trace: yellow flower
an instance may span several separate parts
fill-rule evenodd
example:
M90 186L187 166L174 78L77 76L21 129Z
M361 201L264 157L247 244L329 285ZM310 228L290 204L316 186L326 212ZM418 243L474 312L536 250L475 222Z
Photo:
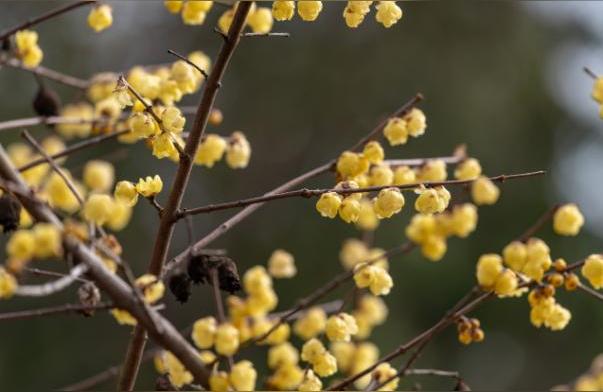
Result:
M28 260L32 258L36 252L35 247L35 237L32 231L26 230L21 229L14 232L8 241L6 245L6 252L9 258L15 259Z
M221 160L227 147L227 142L223 138L218 135L214 134L208 134L205 138L200 144L195 157L195 163L201 165L211 168L217 161Z
M184 1L180 0L164 0L164 6L170 13L175 14L179 13L181 10L183 6Z
M156 302L162 298L165 291L165 287L162 281L158 279L155 275L149 274L145 274L136 279L135 283L138 288L142 291L144 298L145 302L151 304Z
M446 240L443 236L437 235L429 235L421 244L421 251L424 257L426 257L428 260L436 262L441 260L445 254L447 250L447 245Z
M496 281L503 270L502 259L499 255L495 254L483 254L479 259L477 265L477 273L476 273L478 282L481 286L487 289L491 288L495 285Z
M218 20L218 26L220 30L223 34L228 34L231 25L234 18L234 10L232 9L228 9L222 14Z
M120 309L116 308L111 309L111 313L116 320L120 325L127 325L134 326L137 324L137 320L128 312L125 310Z
M378 164L383 161L385 156L384 151L382 147L378 141L371 141L365 145L363 149L363 157L367 159L369 163L374 164Z
M395 24L402 18L403 14L402 10L397 5L395 1L380 1L376 7L377 11L376 16L376 20L380 23L385 27L388 28Z
M415 209L419 212L425 214L430 214L443 212L448 206L450 198L450 193L442 186L438 186L440 187L418 190L420 193L415 202Z
M290 326L286 323L282 323L277 327L266 337L260 343L265 343L271 345L276 345L286 342L290 335ZM254 319L253 330L253 337L258 338L263 336L275 325L277 321L271 321L264 317Z
M360 200L360 209L358 214L358 218L356 222L357 227L363 230L372 231L378 227L379 223L379 219L376 214L374 210L372 202L369 200L364 198Z
M388 271L383 268L377 267L374 277L369 287L370 290L373 295L388 295L391 290L393 286L393 281Z
M108 221L112 213L114 203L110 196L105 194L92 194L86 201L83 208L83 216L88 221L102 226Z
M544 241L536 238L530 238L526 244L527 260L521 272L533 280L540 281L547 270L551 267L552 263L550 256L550 249Z
M303 376L303 371L299 366L295 365L286 364L278 368L273 375L269 378L268 383L271 387L281 390L293 390L299 385L302 380Z
M339 211L339 215L341 219L347 223L354 223L358 221L360 217L361 211L361 203L356 199L352 197L348 197L343 200L340 206Z
M254 11L249 13L247 21L248 24L254 33L264 34L269 32L272 28L273 22L273 18L271 9L266 7L257 7Z
M383 186L392 185L394 178L394 174L389 165L381 164L377 164L371 168L369 177L371 186Z
M593 254L588 257L585 262L581 270L582 275L584 276L595 289L599 289L603 287L603 256L599 254Z
M395 117L397 118L390 118L383 130L383 134L389 142L391 146L406 144L409 135L408 126L407 122L404 119Z
M39 223L34 226L32 231L35 243L35 256L39 258L48 258L60 255L62 248L62 236L60 230L54 225L47 223Z
M18 285L17 281L13 275L8 272L2 267L0 267L0 299L6 299L12 297L17 289Z
M562 330L566 327L571 319L571 314L569 310L558 304L556 304L553 308L551 312L545 321L545 326L554 331Z
M321 381L310 368L304 372L303 380L298 387L298 391L319 391L323 390Z
M373 376L378 385L388 380L393 377L397 374L397 370L390 365L390 364L386 362L378 365L372 373ZM394 377L391 381L384 385L378 390L382 391L393 391L397 390L399 379L398 377Z
M357 309L357 313L367 320L370 324L374 325L378 325L383 323L386 319L388 314L388 310L386 305L384 301L379 297L370 294L366 294L359 298Z
M301 0L297 2L297 10L300 17L305 21L312 21L316 20L321 11L323 6L321 1L305 0Z
M352 342L345 342L341 341L331 343L330 347L330 351L336 359L338 369L343 373L348 373L353 363L354 359L354 355L356 350L356 345Z
M182 132L185 124L186 120L179 109L174 106L170 106L163 111L161 115L162 125L163 129L168 132L178 133Z
M108 162L99 160L92 160L87 162L84 168L83 175L84 182L92 191L101 192L106 192L112 187L114 180L114 168L112 164Z
M357 334L358 328L355 318L351 315L346 313L340 313L330 317L327 321L325 330L326 334L330 341L334 342L339 341L351 341L351 336Z
M24 66L28 68L33 68L39 65L43 58L43 53L37 44L38 38L37 32L29 30L20 30L15 35L15 41L17 48L17 53Z
M482 169L480 164L478 160L474 158L468 158L459 164L456 169L454 173L455 178L459 180L472 180L477 178L481 175Z
M268 289L272 288L272 279L263 266L256 265L245 272L243 279L243 286L245 290L248 294L257 294Z
M553 226L556 233L561 235L570 236L574 236L578 234L584 222L584 218L576 204L570 203L572 204L565 204L556 211L553 218Z
M209 381L210 390L216 392L225 392L229 391L229 378L227 373L223 371L215 371L210 374Z
M405 203L404 197L398 188L387 188L381 190L378 194L375 200L374 204L374 208L375 212L380 219L389 218L395 214L401 211Z
M327 192L322 194L316 204L316 210L320 213L322 217L335 218L342 203L342 197L338 193L334 192Z
M184 24L191 25L200 25L204 23L207 13L211 7L212 3L211 1L198 1L186 1L183 6L181 15L183 20ZM209 8L205 5L209 2Z
M79 202L73 193L66 184L62 177L55 172L53 172L47 182L45 188L49 203L51 206L56 207L71 213L76 211L79 207ZM84 190L77 182L73 182L76 188L82 195ZM71 177L68 172L64 173L69 177Z
M296 365L299 360L299 355L298 351L290 342L285 342L274 346L269 349L268 354L268 366L272 369L278 368L287 365Z
M326 352L320 356L312 363L313 367L313 371L321 377L327 377L332 375L337 372L337 364L336 360L334 356L328 352Z
M426 117L422 110L416 108L412 108L404 117L405 122L406 120L407 126L408 134L413 137L418 137L424 134L427 126L426 121Z
M439 159L434 159L426 162L418 171L417 176L417 180L421 182L440 182L446 180L447 176L447 169L446 164L443 160Z
M506 269L497 277L494 288L494 292L500 297L509 296L515 293L517 289L518 284L518 280L516 275L511 269Z
M293 255L286 251L281 249L278 249L273 252L268 261L268 268L270 275L276 278L290 278L296 275L297 271Z
M369 166L369 161L365 158L359 154L348 151L344 151L340 156L337 161L336 166L337 172L344 178L348 178L355 177L364 173L368 170Z
M170 72L170 78L177 83L179 89L183 92L189 94L194 92L200 79L196 74L200 73L196 70L189 64L182 60L178 60L171 65Z
M461 238L466 238L470 233L474 231L477 225L478 218L478 214L476 206L470 203L465 203L460 205L456 205L453 209L450 224L451 233Z
M152 136L159 132L159 127L151 114L147 112L136 112L131 115L128 121L131 131L135 135L139 138L143 138Z
M243 360L238 362L232 366L229 377L230 385L233 386L235 390L240 391L251 391L255 390L255 386L257 377L257 373L253 366L251 362L247 360Z
M232 134L228 145L226 151L226 162L231 169L247 168L250 158L251 154L251 147L248 141L243 133L237 131Z
M214 317L206 317L196 321L193 325L193 328L191 336L193 341L198 348L205 349L210 348L214 345L215 336L217 328L217 323Z
M500 190L488 177L482 176L476 180L472 183L471 190L471 194L474 202L478 205L490 205L496 203L500 194Z
M92 8L88 16L88 24L95 32L99 32L111 26L113 22L112 9L109 5L104 4L99 6Z
M317 361L319 357L324 356L327 352L327 351L323 344L316 338L312 338L306 342L302 347L301 355L301 359L306 362L313 363Z
M402 185L413 184L417 182L416 175L415 171L410 168L411 167L405 166L398 166L394 171L394 176L393 185Z
M157 174L153 177L148 176L144 179L140 178L136 186L136 191L144 197L150 197L156 195L161 192L163 187L163 183L161 179Z
M369 287L374 280L375 279L376 271L379 268L374 266L366 263L356 264L356 266L354 269L354 275L353 277L357 287L360 288L365 288Z
M513 241L506 246L503 250L504 263L513 270L520 273L523 269L527 261L527 249L525 244L520 241Z
M272 14L275 20L280 21L290 20L293 18L295 10L295 1L277 0L272 3Z
M307 340L313 338L322 332L326 326L326 314L322 308L318 307L312 307L297 320L294 325L294 332L304 340Z
M163 158L168 157L178 156L178 152L175 146L169 133L163 133L157 136L156 136L151 139L152 149L152 154L159 159Z
M114 231L119 231L125 228L129 224L132 213L132 208L127 204L123 202L118 200L114 200L112 213L107 222L107 227Z
M82 120L85 122L79 123L73 123L57 124L56 129L58 133L67 138L80 137L80 138L87 137L90 133L92 129L92 126L90 122L86 123L85 121L93 119L94 115L94 110L91 105L81 102L83 103L68 104L63 107L60 113L61 116L69 119Z
M593 99L599 103L603 103L603 77L598 77L595 81L593 85L592 96Z
M138 198L138 193L135 186L132 182L126 181L120 181L115 185L114 195L115 199L131 207L137 204Z
M184 366L173 353L166 351L163 354L163 360L165 368L169 377L170 383L175 386L179 388L186 384L190 384L193 380L192 374L186 370Z
M235 354L239 347L239 332L232 324L228 323L223 323L218 326L216 330L215 339L215 349L217 353L222 355L229 356Z
M357 27L363 22L365 15L361 13L353 11L355 10L348 5L354 1L349 1L347 6L344 8L343 15L344 18L347 26L351 28L355 28Z

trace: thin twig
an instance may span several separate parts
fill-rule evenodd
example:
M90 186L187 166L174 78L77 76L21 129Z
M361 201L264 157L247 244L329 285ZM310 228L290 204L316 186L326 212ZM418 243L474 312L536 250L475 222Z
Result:
M67 276L66 274L53 271L43 270L38 268L24 267L23 270L34 275L56 277L60 278L61 277ZM82 283L87 283L91 281L80 277L79 276L76 280Z
M150 204L155 208L160 218L162 216L164 208L160 205L155 196L150 196L152 197L147 197L147 200L149 200Z
M537 221L520 236L517 240L522 242L526 241L533 236L553 217L556 212L563 204L556 204L539 217Z
M79 1L59 7L34 18L29 19L11 28L7 29L0 34L0 41L5 39L17 32L31 27L35 25L48 20L82 6L87 5L92 5L98 2L95 0L82 0L84 1Z
M187 215L193 215L223 210L227 209L244 207L248 205L281 199L295 197L312 198L330 192L335 192L342 195L347 195L356 193L375 192L388 188L397 188L401 190L413 190L422 185L428 187L466 185L473 183L477 179L469 180L451 180L435 182L416 183L401 185L393 185L375 186L360 188L337 189L333 188L321 189L302 189L261 196L229 202L214 204L180 211L177 217L178 220ZM490 177L490 180L494 182L502 182L509 180L530 177L545 174L545 171L530 172L506 175L501 175Z
M286 38L290 37L290 33L286 32L275 32L261 33L247 32L241 35L244 37L286 37Z
M599 79L598 78L597 74L595 73L589 68L585 66L584 65L583 69L585 73L595 80Z
M106 310L115 306L111 303L101 303L96 305L68 304L58 306L35 309L5 313L0 313L0 321L28 319L53 315L65 314L72 313L79 314L85 311L100 310Z
M119 75L118 80L118 85L125 85L130 92L137 98L137 100L141 102L145 109L145 111L152 115L157 122L161 127L162 119L156 114L151 103L150 105L144 98L126 79L123 75Z
M585 285L581 284L580 283L577 287L577 288L590 295L594 297L599 300L603 301L603 294Z
M209 76L206 70L203 69L193 62L186 57L170 49L166 50L169 54L173 55L182 60L194 68L198 71L207 79Z
M19 285L14 295L33 297L38 297L49 296L65 289L75 282L79 280L81 276L89 270L86 264L78 264L70 270L69 274L62 276L56 280L39 285Z
M11 68L20 70L40 76L68 86L80 89L87 89L90 85L89 81L82 79L53 70L40 65L36 67L32 68L25 67L21 62L15 59L11 58L12 59L0 60L0 64Z
M66 185L77 200L80 205L84 204L83 198L73 183L65 173L52 158L39 144L25 129L22 133L22 136L39 152L44 158L56 173L62 178Z

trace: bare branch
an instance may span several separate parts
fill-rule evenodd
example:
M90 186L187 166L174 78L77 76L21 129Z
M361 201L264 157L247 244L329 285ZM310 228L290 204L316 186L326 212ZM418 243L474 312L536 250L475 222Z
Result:
M48 316L73 313L76 314L80 314L85 311L98 310L106 310L115 306L111 303L101 303L96 305L68 304L58 306L27 310L0 314L0 321L17 320L27 319Z

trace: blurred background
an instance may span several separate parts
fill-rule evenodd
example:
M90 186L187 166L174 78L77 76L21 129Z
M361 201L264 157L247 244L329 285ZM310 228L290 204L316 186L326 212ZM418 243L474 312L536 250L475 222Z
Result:
M334 157L416 93L421 91L427 99L421 105L428 118L427 134L403 147L387 150L388 157L403 158L449 155L457 144L466 143L469 154L480 159L487 175L544 169L548 176L504 183L500 202L494 206L481 208L478 230L466 240L451 239L445 259L439 263L428 262L417 252L389 260L396 286L386 300L390 308L389 320L372 335L384 354L433 324L473 285L476 259L484 252L498 252L555 202L576 201L586 217L587 225L578 238L554 236L549 224L538 234L550 244L553 256L573 261L602 250L603 208L600 195L603 185L603 123L590 96L592 81L582 70L583 65L603 73L603 2L401 2L405 18L389 30L374 22L374 11L356 31L346 27L341 16L343 4L326 4L317 22L276 22L273 30L291 32L291 38L244 39L227 73L216 103L226 116L221 126L210 130L226 136L235 130L243 130L253 146L252 162L245 171L233 171L221 163L211 170L195 167L184 205L195 206L261 194L288 179ZM544 389L576 378L603 348L603 308L593 297L560 291L558 301L573 312L571 323L562 333L532 327L529 320L529 307L525 298L490 302L475 312L487 334L484 342L466 347L458 343L454 329L449 329L429 345L416 366L458 370L474 390ZM189 27L164 9L161 1L109 2L114 8L114 26L98 35L86 26L87 9L80 9L36 27L45 56L42 65L83 78L105 70L118 71L137 65L173 62L166 49L187 53L199 49L214 57L222 40L212 30L223 8L215 6L203 26ZM0 323L0 384L2 389L55 389L93 374L122 360L131 329L117 325L111 316L100 312L93 320L71 315ZM280 309L287 309L300 296L323 284L341 268L337 257L343 239L360 236L352 226L318 217L313 201L289 199L269 204L211 246L225 248L243 271L254 264L264 264L273 250L282 247L295 255L299 273L295 279L275 281ZM76 174L86 160L104 153L115 163L119 179L130 179L159 172L168 186L176 168L172 162L156 160L143 145L127 146L115 143L69 157L67 164ZM156 214L146 202L138 203L131 225L118 235L124 247L124 257L139 275L145 271L157 225ZM33 116L31 101L38 87L30 73L0 68L0 121ZM183 306L168 298L166 315L180 328L214 311L208 289L196 288L192 300ZM0 7L0 30L57 6L58 2L3 1ZM375 237L375 245L387 249L404 241L404 229L410 214L409 210L382 224ZM0 303L0 313L74 301L74 289L51 298L36 300L18 298ZM194 232L199 238L236 211L229 211L195 217ZM155 374L150 363L144 364L137 387L152 389ZM452 388L451 380L416 379L425 389ZM78 96L74 90L49 82L66 103ZM187 244L184 227L179 227L172 252L180 252ZM19 140L17 130L0 134L3 145ZM253 352L257 369L265 366L265 349ZM309 185L330 186L334 179L325 176ZM40 138L48 132L42 127L31 130ZM198 96L192 96L183 104L196 104ZM114 388L114 379L98 388Z

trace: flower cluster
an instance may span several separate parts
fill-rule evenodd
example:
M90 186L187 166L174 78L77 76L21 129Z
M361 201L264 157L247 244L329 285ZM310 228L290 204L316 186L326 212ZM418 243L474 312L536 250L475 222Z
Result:
M461 317L457 322L457 326L458 338L461 343L467 345L473 342L478 343L484 340L485 336L484 331L481 329L479 320L475 318L471 318Z
M323 2L312 0L291 1L285 0L274 0L272 4L272 8L257 6L255 2L252 4L245 23L254 33L263 34L269 33L272 29L274 20L279 21L287 21L292 20L296 12L303 21L316 21L323 8ZM180 14L184 23L188 25L203 25L214 1L180 0L166 0L163 5L171 14ZM373 1L348 1L343 13L343 17L347 26L351 28L357 28L364 20L365 16L370 13ZM403 12L395 1L377 1L375 7L376 11L375 18L377 22L388 28L397 23L403 17ZM218 25L223 34L227 33L233 20L237 5L225 11L218 19Z
M43 58L43 53L38 44L38 36L37 32L29 30L20 30L15 35L16 53L17 57L21 60L24 66L28 68L34 68L40 64Z

